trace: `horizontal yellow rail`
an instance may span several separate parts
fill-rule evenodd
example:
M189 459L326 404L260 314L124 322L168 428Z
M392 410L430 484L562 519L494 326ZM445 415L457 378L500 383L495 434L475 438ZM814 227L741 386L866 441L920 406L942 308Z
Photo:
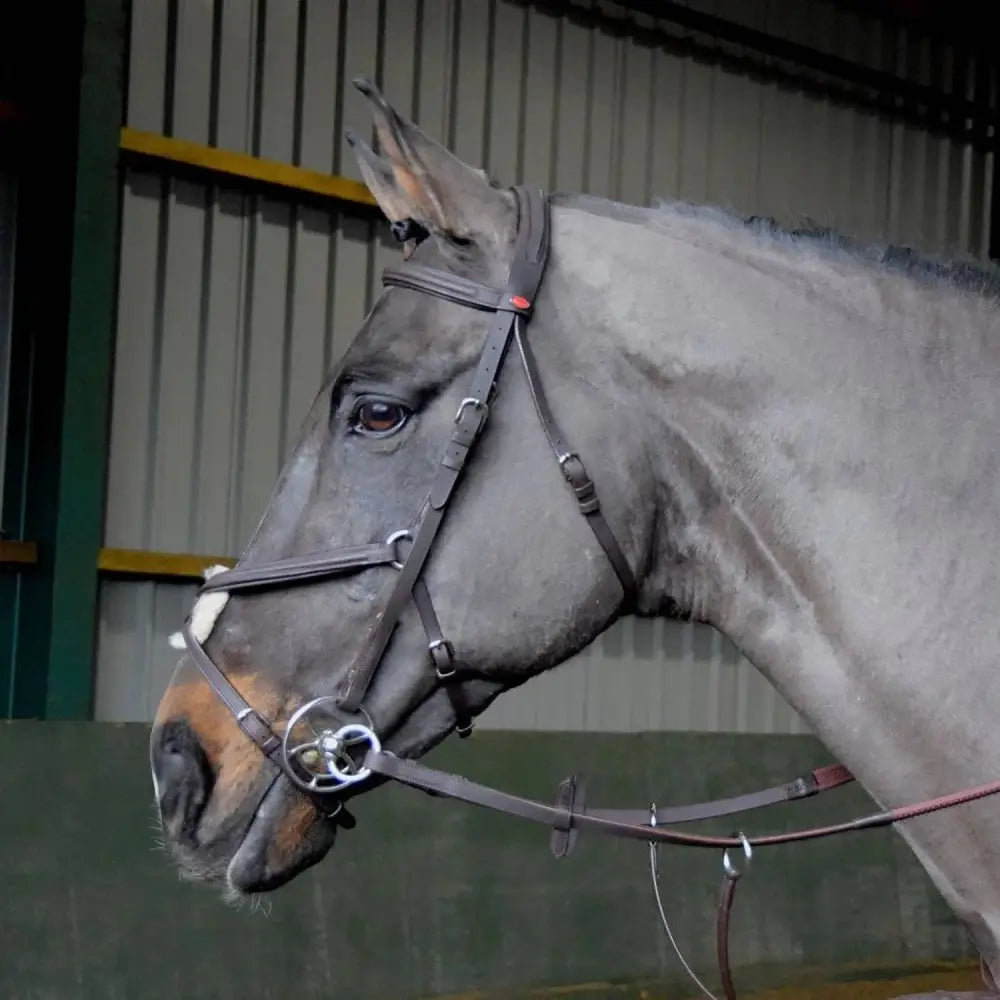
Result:
M232 567L237 561L230 557L192 554L155 552L129 549L104 548L99 551L98 570L107 573L134 575L148 578L161 577L173 577L189 579L200 579L208 566L219 564Z
M120 149L144 157L167 161L207 171L273 185L297 191L362 205L375 205L375 200L365 185L357 181L242 153L225 150L188 141L123 127L120 136Z
M31 565L37 563L37 545L33 542L9 540L0 540L0 564Z

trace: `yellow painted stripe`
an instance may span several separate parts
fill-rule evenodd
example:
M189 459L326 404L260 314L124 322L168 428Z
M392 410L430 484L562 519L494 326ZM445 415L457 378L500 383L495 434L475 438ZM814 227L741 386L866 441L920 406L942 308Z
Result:
M37 547L35 542L7 540L0 540L0 564L8 564L29 565L37 563Z
M330 175L296 166L156 134L123 127L120 138L120 149L140 156L164 160L226 175L279 186L289 189L362 205L375 205L375 199L363 183L340 176Z
M100 549L97 568L102 572L151 577L201 578L205 567L217 564L233 567L237 561L233 558L220 556L176 553L167 553L115 548Z

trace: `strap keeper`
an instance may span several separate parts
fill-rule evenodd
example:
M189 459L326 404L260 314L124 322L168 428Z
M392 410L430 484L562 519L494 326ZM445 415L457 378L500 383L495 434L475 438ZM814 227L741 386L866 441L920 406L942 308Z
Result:
M247 706L236 715L237 723L244 732L265 754L269 755L280 745L280 741L266 721L251 707Z
M568 856L574 850L579 831L573 824L574 816L582 811L584 796L584 785L581 777L575 774L562 781L558 787L555 804L562 814L555 820L550 840L550 849L554 856L559 858Z
M454 677L457 672L455 663L454 648L451 642L444 637L435 639L429 643L427 648L435 667L436 676L440 680L448 680Z
M596 489L593 482L588 478L586 482L579 486L574 486L574 491L580 511L585 515L597 512L600 508L600 504L596 493Z
M441 464L452 471L459 472L464 466L470 450L470 446L458 440L453 436L448 445L445 455L442 460Z
M597 512L600 508L595 486L580 458L574 451L561 456L558 460L559 465L564 477L573 489L580 511L585 515Z

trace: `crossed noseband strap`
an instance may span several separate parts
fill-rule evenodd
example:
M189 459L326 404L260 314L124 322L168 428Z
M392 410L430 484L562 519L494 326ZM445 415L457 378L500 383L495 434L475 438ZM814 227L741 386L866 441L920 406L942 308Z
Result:
M422 573L462 473L487 424L498 376L511 344L515 341L537 415L560 469L590 527L618 577L627 603L632 601L636 585L629 563L602 511L594 483L558 425L548 403L526 332L549 257L549 208L547 198L537 189L513 188L518 210L518 229L507 283L503 289L493 288L446 271L410 264L383 272L383 285L418 292L469 308L494 313L473 378L457 410L451 434L414 525L394 532L384 541L339 548L220 573L204 583L202 592L231 592L277 588L290 584L328 579L378 566L391 565L399 573L382 613L376 617L361 655L348 670L338 693L322 696L302 706L286 726L284 740L247 702L207 654L186 623L182 632L191 657L247 735L304 790L314 793L336 791L368 774L362 763L365 750L377 750L373 726L365 726L363 702L392 635L407 605L413 600L425 631L429 663L450 698L460 737L472 731L472 717L461 684L463 673L455 648L442 629ZM317 728L310 714L321 706L334 707L342 724L339 729ZM299 721L312 727L312 737L289 745L289 731ZM360 742L368 744L352 756L348 749ZM371 738L360 738L367 727Z

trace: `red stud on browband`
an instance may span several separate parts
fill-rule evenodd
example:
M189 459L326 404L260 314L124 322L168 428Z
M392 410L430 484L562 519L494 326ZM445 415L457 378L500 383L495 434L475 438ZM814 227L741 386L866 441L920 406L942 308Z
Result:
M515 295L510 297L509 301L515 308L524 310L530 308L530 301L524 297Z

